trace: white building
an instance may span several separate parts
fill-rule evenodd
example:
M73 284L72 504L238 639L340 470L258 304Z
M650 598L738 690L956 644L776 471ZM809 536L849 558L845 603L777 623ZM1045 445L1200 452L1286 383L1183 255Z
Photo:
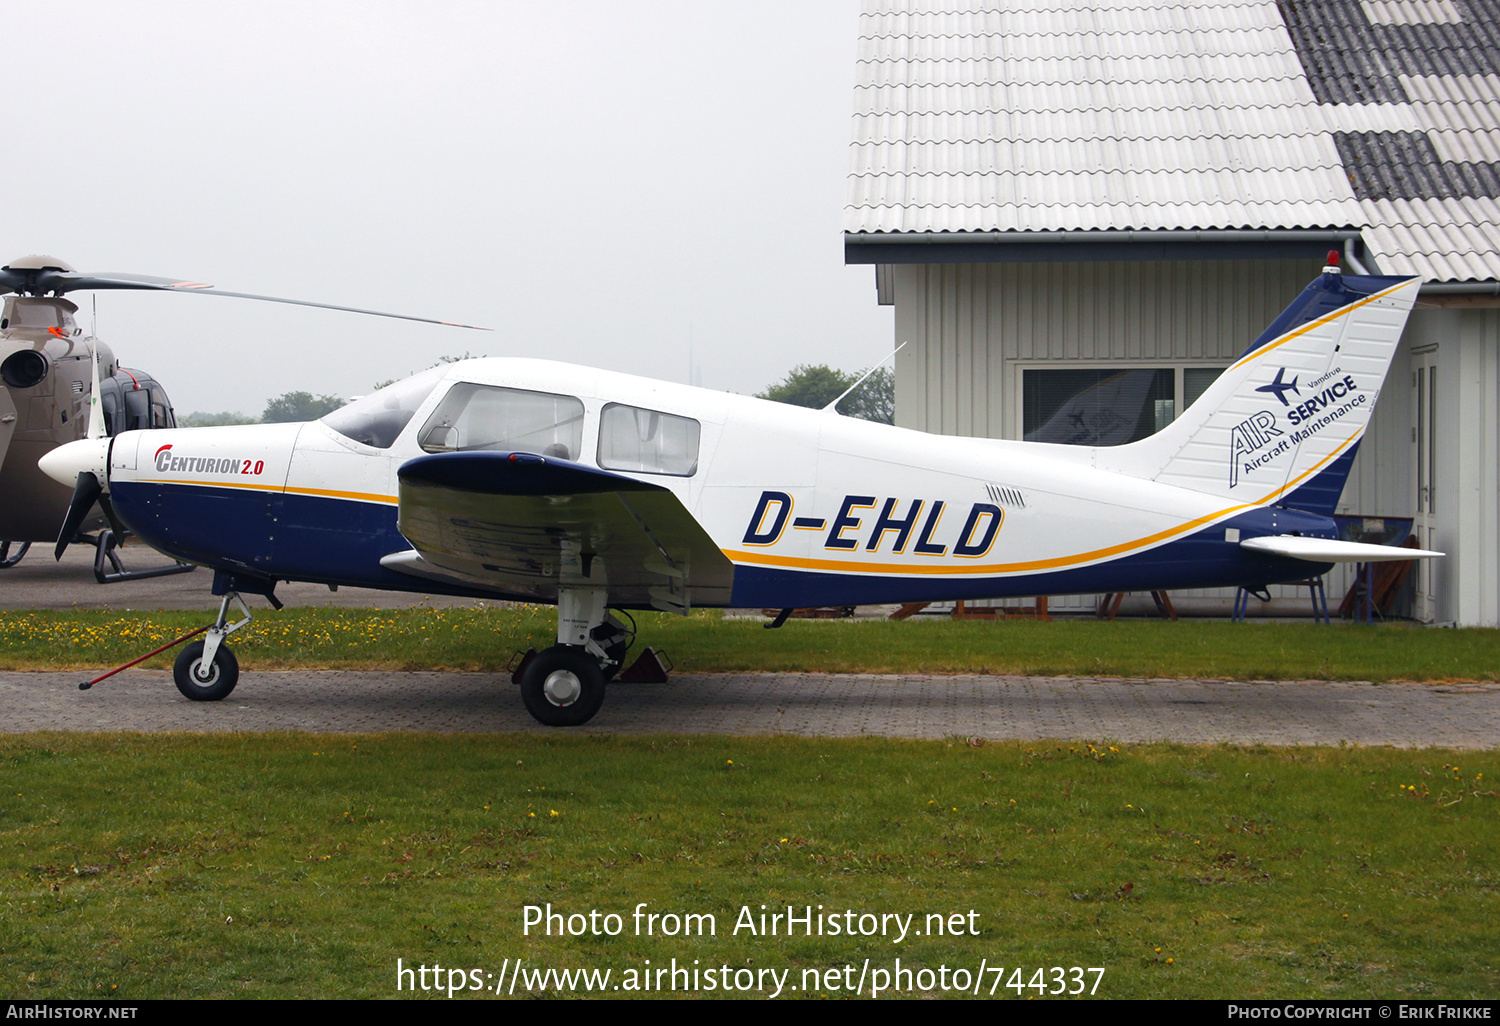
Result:
M897 424L953 434L1057 439L1059 402L1094 374L1096 393L1132 399L1143 414L1091 425L1081 441L1107 440L1110 429L1148 433L1180 410L1272 321L1337 249L1355 272L1422 275L1426 282L1344 493L1340 513L1413 518L1418 544L1450 554L1419 572L1410 613L1421 621L1500 626L1500 34L1500 0L1014 0L865 0L846 217L846 262L874 264L879 303L895 305L896 339L910 342L897 359Z

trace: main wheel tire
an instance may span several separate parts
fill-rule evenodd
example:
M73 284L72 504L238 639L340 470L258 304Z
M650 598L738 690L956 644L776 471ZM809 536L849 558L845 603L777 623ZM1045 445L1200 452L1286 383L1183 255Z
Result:
M605 687L605 676L597 661L582 648L558 645L540 652L527 666L520 683L523 701L529 713L540 723L550 726L578 726L588 722L598 711L603 702Z
M237 684L239 670L236 657L229 648L221 644L216 652L211 666L205 668L201 662L205 643L198 641L186 646L175 660L173 672L174 681L179 691L187 698L196 701L218 701L229 695Z

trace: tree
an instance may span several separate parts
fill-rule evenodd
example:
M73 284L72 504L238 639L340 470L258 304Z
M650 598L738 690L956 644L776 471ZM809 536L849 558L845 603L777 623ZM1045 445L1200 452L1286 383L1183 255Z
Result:
M444 355L439 358L438 362L431 364L428 368L460 362L469 359L482 358L488 354L472 354L466 350L461 356ZM377 391L403 379L399 378L393 378L377 382L372 388Z
M196 411L177 418L178 426L185 427L200 427L234 425L259 423L255 418L238 412L227 412L211 413Z
M346 404L343 399L335 395L314 396L307 392L297 391L284 394L268 402L261 418L264 423L298 422L315 420Z
M756 395L761 398L812 408L824 408L853 384L864 372L851 373L835 370L825 365L799 365L792 370L786 378ZM888 424L894 423L894 376L889 368L881 367L839 404L838 411L845 415Z

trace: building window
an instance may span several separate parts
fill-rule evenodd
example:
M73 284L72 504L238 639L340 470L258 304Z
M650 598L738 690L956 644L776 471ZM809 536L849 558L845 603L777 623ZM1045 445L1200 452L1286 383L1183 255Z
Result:
M1112 446L1139 440L1163 429L1175 419L1179 410L1189 407L1223 371L1224 367L1092 368L1048 368L1022 369L1022 435L1025 440L1073 445Z

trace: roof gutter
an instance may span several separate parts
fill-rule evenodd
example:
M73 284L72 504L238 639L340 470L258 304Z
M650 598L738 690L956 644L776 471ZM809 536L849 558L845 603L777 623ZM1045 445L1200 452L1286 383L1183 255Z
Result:
M1352 270L1362 270L1364 265L1352 257L1362 247L1359 228L1328 228L1324 229L1058 230L1034 231L844 233L846 264L1037 262L1214 259L1283 259L1322 256L1307 250L1322 247L1343 249Z
M1053 243L1085 244L1103 242L1193 242L1298 241L1341 242L1360 239L1362 233L1357 229L1218 229L1162 230L1105 229L1101 230L1053 230L1031 231L887 233L845 233L845 244L864 245L1020 244Z
M1500 295L1500 281L1472 281L1468 282L1425 282L1420 289L1420 295L1473 295L1477 296Z

